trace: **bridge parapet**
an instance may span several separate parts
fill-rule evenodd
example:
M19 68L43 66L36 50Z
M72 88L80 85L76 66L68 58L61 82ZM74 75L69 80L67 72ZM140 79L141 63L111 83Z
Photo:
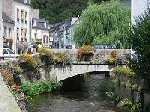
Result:
M118 55L122 55L123 56L127 54L131 54L131 49L97 49L95 50L94 50L93 54L94 54L92 59L90 60L94 61L95 56L99 55L98 56L98 57L104 60L107 60L110 55L111 55L112 51L113 51ZM55 52L54 53L58 54L56 53L60 53L69 52L67 53L71 54L73 62L74 61L78 61L77 56L78 49L51 49Z
M112 51L116 51L118 53L124 54L128 54L131 53L131 49L96 49L95 48L94 53L100 53L110 55ZM78 51L78 49L51 49L56 53L62 53L66 51L70 53L75 53L75 55Z

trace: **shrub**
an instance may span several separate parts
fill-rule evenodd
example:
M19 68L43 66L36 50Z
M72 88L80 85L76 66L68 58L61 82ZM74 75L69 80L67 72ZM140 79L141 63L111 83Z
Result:
M64 53L60 53L56 55L55 60L55 65L60 64L67 65L71 65L72 63L72 59L71 55L67 52L62 52Z
M117 74L127 76L132 77L136 76L133 70L129 68L119 67L115 67L113 71L114 74Z
M8 85L12 86L14 84L13 75L13 74L8 71L4 69L1 69L0 71L4 79L8 84Z
M35 83L26 82L28 83L23 83L21 87L22 87L25 95L32 96L39 95L43 93L47 93L57 89L58 88L62 86L62 83L60 82L55 81L49 82L44 81L40 81Z
M42 47L38 49L39 53L39 57L41 60L46 66L52 63L53 63L54 59L54 51L46 49L47 48Z
M37 60L33 59L33 57L29 54L21 54L19 57L18 63L19 61L19 67L26 71L35 71L38 66L38 64Z
M140 104L138 103L133 103L133 101L131 99L127 98L124 99L118 103L118 107L121 107L125 109L129 112L136 112L140 111L139 108L140 108Z

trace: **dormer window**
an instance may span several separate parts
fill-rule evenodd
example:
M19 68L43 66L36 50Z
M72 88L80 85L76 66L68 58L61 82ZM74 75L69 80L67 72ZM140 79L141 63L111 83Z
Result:
M28 3L31 4L31 0L28 0Z
M24 0L24 3L28 3L28 1L26 0Z
M33 20L33 25L35 28L36 24L36 20Z

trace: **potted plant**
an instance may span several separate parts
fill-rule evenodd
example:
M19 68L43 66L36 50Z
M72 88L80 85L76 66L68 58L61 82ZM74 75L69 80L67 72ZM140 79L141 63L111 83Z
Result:
M39 57L44 64L45 65L47 66L53 64L54 58L54 51L50 50L45 49L47 48L42 47L38 49L39 55Z
M78 51L78 52L77 56L79 60L84 61L90 61L90 60L93 56L93 51L94 51L92 46L88 45L83 45Z
M65 53L58 53L55 58L55 65L60 65L61 67L65 67L66 65L71 66L72 62L72 58L70 54L67 52L63 52Z

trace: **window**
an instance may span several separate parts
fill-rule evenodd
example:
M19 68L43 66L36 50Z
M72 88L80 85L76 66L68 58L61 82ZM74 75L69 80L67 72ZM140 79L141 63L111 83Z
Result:
M9 28L9 37L11 37L11 28Z
M37 33L34 33L35 40L37 37Z
M24 35L26 38L27 34L27 29L24 29Z
M24 12L25 11L21 10L21 20L23 23L24 19Z
M23 27L21 30L21 38L23 35Z
M5 50L7 49L3 49L3 54L7 54L9 53Z
M31 0L28 0L28 3L31 4Z
M9 54L14 54L14 52L9 49L7 49L7 52L9 52Z
M17 21L19 21L19 9L17 9Z
M36 24L36 20L34 20L36 19L32 20L32 23L35 28Z
M48 45L48 36L46 36L46 42Z
M16 32L17 34L18 39L19 37L19 28L18 27Z
M24 0L24 3L27 3L27 0Z
M45 34L43 37L43 42L45 45L46 36Z
M25 12L25 22L27 25L27 12Z
M4 27L4 37L7 37L7 29L8 28Z

